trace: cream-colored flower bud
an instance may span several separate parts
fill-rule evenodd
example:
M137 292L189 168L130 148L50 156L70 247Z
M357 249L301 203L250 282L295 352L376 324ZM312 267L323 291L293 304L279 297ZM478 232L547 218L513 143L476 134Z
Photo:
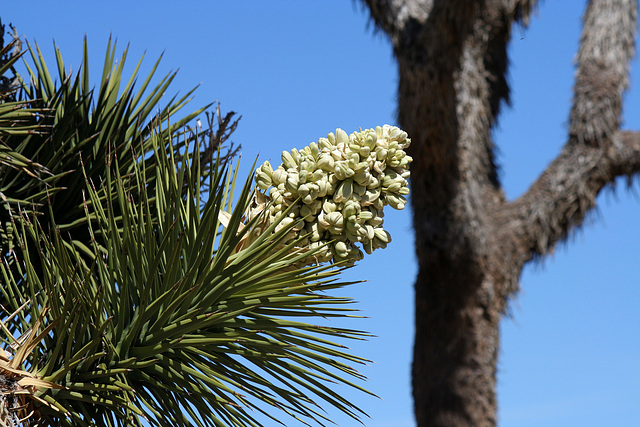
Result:
M339 147L335 147L330 153L330 154L335 161L342 161L346 159L344 151L340 150Z
M318 145L320 149L323 153L331 151L333 148L333 144L326 138L319 138L318 143Z
M289 172L287 178L285 185L286 190L288 191L295 197L298 195L297 191L299 184L299 176L297 172Z
M394 141L403 140L406 138L406 134L402 130L397 127L394 126L389 128L389 135Z
M402 185L400 182L396 181L392 181L392 183L387 187L387 191L390 193L395 193L399 191L401 189Z
M373 201L374 202L370 205L380 211L384 208L385 204L385 203L381 197L377 199Z
M290 153L291 153L291 155L297 164L301 164L300 163L302 160L300 152L295 148L293 148Z
M362 197L362 203L366 206L371 205L379 198L380 194L381 193L379 188L378 188L371 190L367 190Z
M374 228L382 226L384 221L383 218L374 216L374 217L367 221L367 225L368 224L374 227Z
M334 244L334 250L337 256L341 258L347 258L349 255L349 249L346 243L344 242L339 241Z
M355 164L352 168L353 169L355 174L358 174L369 171L369 164L367 161L363 161Z
M367 168L366 170L360 171L355 173L353 177L354 181L359 185L363 187L368 187L372 182L374 178L373 177Z
M334 201L330 199L326 199L323 203L322 208L325 213L328 213L336 211L338 205Z
M383 134L383 127L379 126L376 126L376 128L374 130L376 134L377 138L382 138Z
M384 172L386 168L386 164L384 161L376 160L373 165L373 169L376 173L380 174L384 173Z
M394 168L399 167L401 164L401 160L398 159L394 157L395 158L388 157L387 160L387 165Z
M281 166L274 170L272 174L272 179L275 186L276 186L285 182L286 182L287 177L287 173L285 169Z
M315 142L311 142L309 146L310 153L312 157L314 160L317 159L320 153L320 147Z
M325 153L321 154L316 164L318 168L328 172L332 172L334 169L335 161L333 157L330 153Z
M400 179L401 178L397 172L392 168L390 168L386 170L385 175L385 179L383 185L387 184L385 185L391 184L386 181L388 180L395 181Z
M256 171L255 179L256 183L259 188L263 190L267 190L272 185L272 181L270 176L260 170Z
M323 210L318 214L317 218L317 222L319 226L322 230L326 230L329 226L329 224L325 217L326 217L327 212Z
M345 131L339 128L335 130L337 131L335 135L337 145L338 144L342 143L347 144L350 142L349 137Z
M382 186L385 192L389 186L395 182L395 181L394 177L390 174L395 173L391 170L390 170L386 172L389 172L383 176L382 181Z
M288 152L283 150L281 158L286 169L297 169L298 165L297 163L294 159L291 153Z
M259 168L262 172L267 174L267 175L271 176L273 172L273 170L272 166L269 161L265 161Z
M366 233L366 237L367 241L370 241L374 239L375 235L375 228L372 226L367 224L362 227L365 229Z
M309 190L309 194L310 194L315 198L316 198L319 191L319 187L317 183L312 181L305 183Z
M256 182L260 188L260 189L265 190L272 186L272 182L273 169L270 162L266 161L256 170Z
M295 221L294 219L287 216L288 217L283 218L276 226L275 231L277 232L285 228L291 224Z
M316 242L320 240L323 236L324 234L324 230L321 230L317 222L310 222L305 226L305 230L309 237L312 242Z
M406 199L402 196L396 196L391 194L387 194L385 197L386 202L392 207L395 209L400 210L404 209L404 208L406 204Z
M367 221L372 220L374 216L372 212L368 210L364 209L358 214L358 216L360 221L364 222Z
M357 234L353 233L347 228L345 228L342 234L346 239L347 241L352 242L359 242L360 238Z
M339 162L336 162L336 167L334 173L336 177L339 181L342 181L352 177L355 174L354 171L349 164L349 161L343 161Z
M298 172L298 178L299 184L303 184L307 182L307 177L309 174L310 173L306 170L302 169Z
M354 182L353 186L353 190L355 194L361 197L365 195L366 191L367 191L366 186L363 186L355 182Z
M388 140L385 138L381 139L377 139L379 140L376 142L376 147L374 148L374 152L378 160L385 161L388 153Z
M347 154L347 158L350 170L352 168L355 174L355 170L356 166L360 163L360 157L358 153L354 152L348 152Z
M305 157L305 159L300 162L299 170L302 171L304 170L310 174L314 172L316 168L316 162L312 159L309 157Z
M302 198L310 193L310 189L308 185L304 184L300 184L297 189L298 193Z
M365 146L372 150L374 149L377 141L377 136L375 131L370 130L366 131L365 135L363 139L363 146Z
M333 202L340 203L352 197L353 191L353 179L346 179L339 185L336 191L333 196Z
M369 184L367 185L367 189L369 190L373 190L377 189L380 185L380 183L378 179L375 176L371 175L371 179Z
M328 226L324 227L332 234L340 234L344 229L344 222L343 215L339 212L331 212L323 216Z
M328 185L329 187L326 177L314 182L317 188L317 197L322 198L323 198L327 195Z
M375 228L374 232L375 238L379 239L381 241L386 244L391 242L391 235L385 230L381 228Z
M356 222L354 221L347 221L346 223L346 227L348 231L351 235L355 236L355 240L352 241L360 241L365 237L367 233L366 229Z
M350 200L345 203L345 204L342 210L342 213L344 217L348 218L359 214L361 209L359 204L354 202Z
M326 172L324 170L320 169L315 169L307 178L308 183L309 182L316 182L322 179L326 176Z

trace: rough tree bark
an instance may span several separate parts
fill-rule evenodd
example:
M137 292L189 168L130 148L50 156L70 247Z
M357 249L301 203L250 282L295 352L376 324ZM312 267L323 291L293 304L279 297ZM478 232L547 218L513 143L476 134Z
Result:
M565 147L522 197L507 202L498 178L490 130L495 123L502 103L509 102L507 46L513 24L525 24L537 0L364 0L377 27L390 37L399 68L398 122L412 137L412 204L419 272L415 286L416 326L412 379L415 414L418 426L492 426L496 424L496 365L499 346L499 323L511 295L516 291L523 266L531 259L545 255L575 227L579 226L588 211L594 207L596 195L617 177L640 172L640 133L620 130L620 115L637 24L637 0L590 0L584 16L568 135Z

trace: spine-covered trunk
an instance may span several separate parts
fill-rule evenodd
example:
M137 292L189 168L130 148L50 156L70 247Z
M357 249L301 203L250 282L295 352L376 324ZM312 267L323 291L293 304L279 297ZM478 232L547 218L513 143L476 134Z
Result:
M410 153L414 159L411 181L414 222L419 273L415 286L416 331L412 374L414 405L418 426L490 426L496 423L496 365L499 346L499 320L508 292L518 273L500 274L496 264L496 245L492 217L495 207L505 202L498 182L490 130L501 101L507 94L503 73L506 66L505 40L509 29L496 24L496 30L488 34L484 31L495 16L485 16L480 3L470 3L462 9L453 2L440 2L434 6L422 26L399 36L396 49L399 67L399 121L413 139Z
M496 365L499 346L499 317L492 301L491 283L484 282L464 266L449 265L440 268L437 275L419 276L416 285L416 344L414 348L413 371L413 384L414 407L418 426L493 426L496 421Z
M429 61L417 55L398 55L400 73L399 120L413 138L411 150L416 166L412 168L412 203L419 273L415 286L416 331L412 374L414 405L418 426L490 426L496 423L496 365L499 346L499 326L500 314L505 305L507 290L514 281L513 273L505 277L495 272L495 236L491 214L497 205L505 201L497 181L489 130L493 115L489 85L486 75L484 46L475 40L472 28L460 28L456 36L468 41L447 52L430 51ZM470 33L466 38L461 33L466 30Z

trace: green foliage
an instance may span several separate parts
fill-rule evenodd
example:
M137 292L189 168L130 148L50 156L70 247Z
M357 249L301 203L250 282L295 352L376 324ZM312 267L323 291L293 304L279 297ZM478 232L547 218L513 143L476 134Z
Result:
M117 426L149 424L160 426L257 426L265 416L276 422L285 413L303 422L328 420L318 404L333 406L357 419L361 412L331 388L335 381L361 389L348 378L363 378L349 364L367 362L349 353L334 340L361 339L367 335L359 331L314 325L300 320L352 316L351 300L324 293L348 284L336 280L341 268L331 264L291 268L315 253L285 239L291 228L276 221L256 235L262 216L249 215L254 194L251 176L235 191L242 180L220 148L235 126L231 115L209 120L210 128L200 133L185 126L205 109L175 118L189 100L190 94L159 104L174 75L168 75L155 86L150 85L158 63L135 90L139 66L125 84L123 74L126 52L116 64L114 46L109 45L97 93L90 86L85 42L83 66L75 76L69 75L57 50L57 83L37 47L29 49L30 86L25 86L19 101L0 103L0 233L1 327L0 382L0 414L6 422L58 426Z
M28 211L37 212L46 204L52 205L58 227L64 230L87 228L76 220L82 217L82 191L85 186L81 171L84 167L89 177L103 177L106 169L105 159L110 149L121 153L120 167L123 174L131 173L134 164L152 150L150 138L153 129L161 123L166 123L186 106L191 92L180 98L172 98L162 107L159 101L176 74L166 75L156 86L150 86L159 62L158 61L137 89L139 62L128 81L123 80L123 71L127 57L126 49L118 62L115 57L115 47L109 43L97 94L91 86L88 65L88 48L85 40L81 69L73 76L67 72L60 53L56 47L58 85L50 73L39 48L28 47L32 62L27 63L29 82L25 83L23 96L31 108L42 112L43 116L34 115L19 128L32 131L28 134L12 132L10 126L2 126L9 135L1 141L5 158L26 159L40 168L32 171L39 180L25 174L1 174L0 189L7 197L10 209L14 212L19 204ZM204 111L205 107L192 112L166 126L164 138L168 140L170 134ZM14 166L24 172L25 166L14 162ZM25 121L27 112L20 111Z

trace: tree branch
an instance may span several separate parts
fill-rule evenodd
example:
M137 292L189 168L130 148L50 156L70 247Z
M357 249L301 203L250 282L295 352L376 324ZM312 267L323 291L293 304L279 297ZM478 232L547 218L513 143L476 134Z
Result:
M586 144L608 144L613 133L619 129L622 106L622 96L628 85L629 62L634 53L634 40L637 24L637 0L593 0L589 3L583 19L584 23L577 60L577 68L573 104L570 116L569 136L571 141Z
M500 243L499 258L504 260L502 266L510 266L508 293L517 289L517 282L522 266L531 259L548 253L576 227L580 226L589 210L594 207L596 198L600 191L619 176L631 176L640 172L640 133L619 131L623 92L627 88L629 63L634 50L634 38L637 22L637 4L635 0L592 0L587 7L578 58L573 104L570 115L568 142L558 156L521 198L502 206L495 206L496 234Z
M417 22L424 25L433 7L434 0L418 0L414 1L396 0L360 0L369 7L371 17L375 23L377 28L386 33L391 39L393 46L397 46L402 34L407 26L409 22Z
M457 3L451 10L455 10L459 13L470 5L464 5L465 1L457 2L450 0L439 1L435 0L359 0L367 5L371 16L377 27L391 37L394 46L397 46L401 34L406 31L407 27L415 23L424 24L434 8L434 4L444 6L448 4ZM502 10L509 21L509 27L512 22L520 22L527 23L531 12L539 0L495 0L486 3L500 3L486 6L489 10ZM478 3L474 0L473 3Z
M630 177L640 172L640 132L621 131L617 133L613 139L611 154L610 153L612 171L616 177L621 176L625 176Z
M596 147L585 144L567 144L558 156L524 195L512 202L495 214L500 235L498 240L512 243L507 251L513 255L504 254L515 262L514 267L519 267L534 256L546 254L560 241L566 238L570 231L581 224L588 210L594 207L597 194L618 176L629 176L640 173L640 132L616 132L608 147Z

